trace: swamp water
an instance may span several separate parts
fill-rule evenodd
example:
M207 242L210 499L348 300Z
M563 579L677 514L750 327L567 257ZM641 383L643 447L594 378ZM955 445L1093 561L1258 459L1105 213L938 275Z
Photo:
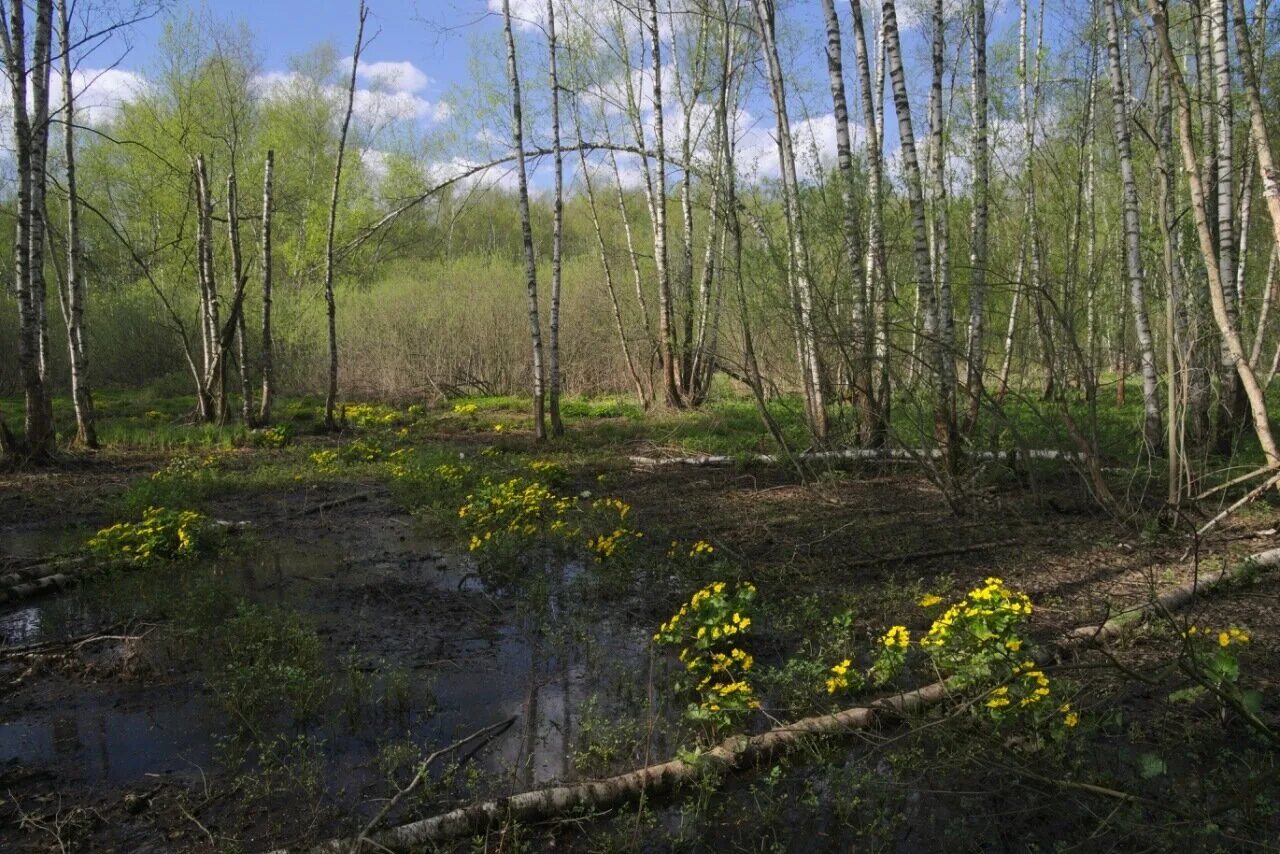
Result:
M377 759L390 744L411 745L423 754L484 728L514 718L512 726L476 752L472 762L511 790L572 777L584 709L597 720L644 707L648 671L647 630L585 613L571 590L582 566L564 567L565 592L548 609L551 615L537 630L519 600L487 591L466 556L443 553L413 533L405 519L384 517L313 537L286 531L257 531L254 550L191 571L217 573L245 601L300 611L322 640L332 695L313 726L284 725L279 735L291 740L303 734L317 746L327 790L357 791L386 778ZM234 727L198 670L122 679L60 674L36 674L0 706L0 770L18 768L86 784L134 785L169 776L194 781L216 767ZM75 590L0 609L0 649L68 638L104 630L85 591ZM65 549L69 535L50 538L36 535L5 544L3 557L28 557ZM120 655L118 642L95 644Z

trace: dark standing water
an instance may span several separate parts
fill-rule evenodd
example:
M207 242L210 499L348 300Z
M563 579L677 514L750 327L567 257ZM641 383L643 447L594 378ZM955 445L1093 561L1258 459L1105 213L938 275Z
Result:
M403 520L382 518L375 524L309 539L261 532L261 548L211 569L224 574L248 600L297 608L313 621L333 659L335 686L343 682L350 659L359 661L371 680L370 705L354 726L336 702L307 734L321 738L329 782L339 789L380 779L374 760L387 742L408 740L426 751L513 716L516 724L475 757L481 768L510 775L512 788L571 777L580 711L592 701L602 715L642 698L647 664L646 631L575 613L571 594L558 604L552 634L531 630L519 604L486 593L467 556L448 554L412 534ZM198 674L175 674L170 681L107 680L43 676L16 701L0 706L0 769L10 763L47 768L67 780L129 784L157 775L196 776L216 763L218 741L232 730ZM29 644L95 629L94 616L75 591L0 611L0 646ZM381 701L381 682L393 670L407 681L407 713L391 713ZM36 555L66 548L66 538L24 540L18 547ZM584 569L574 565L564 571L570 581Z

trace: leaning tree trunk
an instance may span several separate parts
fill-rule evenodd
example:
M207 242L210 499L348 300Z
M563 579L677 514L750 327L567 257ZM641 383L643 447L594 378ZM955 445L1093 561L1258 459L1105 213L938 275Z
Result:
M549 56L549 81L550 85L554 183L549 338L549 412L552 436L563 436L564 430L560 412L561 376L559 353L560 305L561 301L563 222L563 162L561 139L557 58L557 43L553 0L547 0L546 7Z
M990 163L988 137L987 37L985 0L972 0L972 91L971 96L972 130L971 153L973 174L972 185L971 241L970 260L971 273L967 356L968 430L975 428L983 392L985 307L988 241L989 175Z
M1263 192L1272 226L1274 246L1271 258L1274 263L1275 253L1280 252L1280 174L1277 170L1265 121L1265 112L1261 98L1258 76L1252 52L1252 43L1245 14L1243 0L1232 0L1237 47L1250 115L1251 135L1254 143L1259 171L1262 180ZM1269 294L1272 286L1270 273L1266 285ZM1259 331L1264 327L1260 320ZM1259 340L1256 349L1261 349Z
M336 315L336 304L334 292L334 242L342 173L346 143L353 110L359 61L363 46L363 34L368 11L364 0L360 0L358 15L359 20L350 76L347 91L347 101L338 142L326 234L326 248L324 286L327 313L329 361L328 380L325 408L325 426L331 430L336 427L335 413L337 402L338 374L338 357Z
M608 250L600 217L597 200L585 146L579 145L578 150L581 175L599 253L604 281L609 296L615 327L626 366L642 406L647 408L649 400L634 359L629 342L618 296ZM582 139L580 108L575 97L573 111L575 135L578 139Z
M89 365L85 326L85 308L86 296L81 265L82 256L74 140L75 106L72 78L71 49L68 9L68 0L59 0L58 5L60 43L62 54L61 69L64 118L64 158L67 205L67 267L65 275L65 315L70 363L72 397L77 426L77 443L90 448L98 448L92 397L88 376Z
M236 291L241 295L246 284L239 227L238 190L235 173L233 171L227 178L227 205L228 235L231 257L231 267ZM242 420L246 426L250 426L253 420L252 405L252 393L247 355L245 312L242 305L236 314L235 332L241 382L242 408Z
M1269 466L1280 466L1280 456L1270 426L1264 392L1250 366L1238 330L1233 324L1227 310L1223 283L1217 262L1215 245L1192 131L1191 100L1171 43L1165 10L1159 0L1147 0L1165 71L1171 82L1176 99L1179 141L1191 194L1192 208L1203 261L1209 283L1211 303L1220 334L1225 342L1249 402L1254 428Z
M543 350L537 288L536 261L534 252L523 136L523 119L518 66L510 12L510 0L503 0L504 33L507 47L507 67L512 103L512 125L513 145L517 167L518 192L529 316L532 346L532 373L533 413L535 437L540 441L546 438Z
M1106 8L1109 67L1112 87L1113 129L1121 173L1126 268L1135 332L1139 349L1143 387L1144 423L1143 432L1146 443L1152 449L1159 448L1163 441L1154 348L1145 299L1145 274L1143 266L1137 184L1132 161L1130 123L1124 74L1121 62L1117 14L1114 0L1103 0Z
M274 390L274 346L272 334L272 275L273 271L272 244L272 213L274 150L267 150L264 169L261 246L262 306L261 351L261 370L262 378L259 423L265 425L270 424Z
M808 262L802 210L786 101L785 85L775 38L773 0L754 0L754 7L762 41L761 48L765 58L775 115L785 217L788 232L789 264L796 304L796 341L806 400L807 418L810 430L817 441L825 441L828 429L821 365L814 325L814 297Z

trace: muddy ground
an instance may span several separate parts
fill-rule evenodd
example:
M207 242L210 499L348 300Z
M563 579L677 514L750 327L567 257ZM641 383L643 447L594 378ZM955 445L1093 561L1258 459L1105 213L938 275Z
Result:
M314 843L362 827L407 778L414 758L493 724L511 726L446 758L427 789L396 808L392 820L430 814L482 795L503 795L548 782L582 779L670 756L683 741L676 707L661 696L648 634L706 579L696 571L603 588L587 565L565 566L551 627L534 624L527 601L487 586L462 548L405 508L378 478L214 494L201 509L217 519L248 523L228 553L198 565L154 571L150 579L116 576L0 609L0 834L5 850L257 850ZM654 542L707 540L759 587L763 613L756 645L762 662L779 666L833 615L847 609L868 634L900 621L923 631L929 619L913 602L923 594L958 595L992 574L1027 592L1037 604L1031 634L1043 640L1143 599L1152 591L1276 545L1280 513L1264 501L1215 530L1188 560L1181 532L1150 533L1100 512L1073 472L993 477L971 493L959 518L929 478L906 466L862 466L799 483L793 472L767 467L638 469L617 460L571 468L573 490L595 488L601 474ZM1036 782L1037 760L1006 739L993 741L961 723L961 734L939 744L935 727L911 738L884 731L734 780L717 794L699 793L663 805L492 835L469 845L496 850L569 848L742 849L1023 850L1027 840L1075 839L1068 850L1139 849L1142 808L1135 803ZM173 640L171 620L130 604L191 583L211 577L217 595L297 612L317 633L333 690L315 722L280 727L279 756L245 750L199 652ZM1083 661L1072 676L1083 712L1100 720L1082 744L1056 753L1052 763L1130 781L1132 796L1156 801L1194 775L1207 800L1222 782L1190 757L1227 744L1264 776L1277 758L1238 724L1201 704L1151 711L1169 691ZM164 463L164 454L117 453L54 470L0 475L0 563L65 552L119 516L119 494ZM1273 575L1197 605L1195 621L1250 627L1249 679L1266 698L1259 717L1280 729L1280 581ZM1220 822L1214 844L1264 848L1277 826L1275 811ZM1116 653L1138 672L1158 658L1159 637L1140 636ZM777 691L764 710L779 721L800 713ZM1007 828L973 829L974 811L1000 813ZM1154 811L1161 826L1174 835L1182 818ZM1101 848L1080 843L1096 828L1112 840ZM242 451L230 465L251 468L259 451ZM1247 794L1269 799L1274 781ZM319 513L319 504L360 496Z

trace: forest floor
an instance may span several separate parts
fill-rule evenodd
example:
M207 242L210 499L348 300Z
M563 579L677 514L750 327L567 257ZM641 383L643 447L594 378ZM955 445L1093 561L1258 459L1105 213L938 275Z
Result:
M314 401L282 401L276 431L219 430L182 424L189 400L103 398L105 449L47 469L0 472L0 577L52 557L77 555L98 529L139 518L148 506L197 511L230 525L207 555L108 571L67 590L0 604L0 837L6 850L293 850L360 831L406 785L425 756L482 732L433 761L427 782L399 799L379 827L555 782L591 779L666 759L725 734L685 715L689 697L675 686L683 668L650 636L703 585L748 580L758 587L747 646L757 663L752 685L764 708L734 720L740 730L861 704L935 678L922 658L880 685L829 694L823 683L843 658L865 667L890 625L923 635L937 615L925 596L953 602L995 575L1036 603L1024 633L1036 648L1193 576L1205 577L1279 543L1280 509L1270 495L1234 514L1194 547L1186 532L1240 493L1229 491L1178 524L1158 526L1141 498L1159 487L1112 471L1115 491L1136 509L1123 519L1098 508L1082 475L1063 462L987 463L945 493L933 472L914 464L825 464L806 474L749 460L749 452L771 450L747 404L732 402L693 414L642 417L619 401L574 401L568 438L534 444L520 400L458 400L441 409L353 406L342 434L317 431ZM964 696L913 719L809 744L805 750L668 797L529 825L505 824L457 845L462 850L1168 850L1280 850L1280 751L1267 736L1280 730L1280 573L1269 572L1196 601L1187 611L1146 622L1104 653L1083 653L1048 666L1056 703L1069 701L1080 722L1067 730L1038 716L994 721ZM583 509L588 529L595 500L614 497L629 506L618 526L634 535L616 554L544 545L518 555L471 551L459 508L474 494L511 479L545 484ZM1232 646L1233 682L1256 710L1252 724L1197 686L1187 666L1189 626L1210 634L1239 626L1250 641ZM630 457L668 457L693 452L738 454L729 466L636 465Z

